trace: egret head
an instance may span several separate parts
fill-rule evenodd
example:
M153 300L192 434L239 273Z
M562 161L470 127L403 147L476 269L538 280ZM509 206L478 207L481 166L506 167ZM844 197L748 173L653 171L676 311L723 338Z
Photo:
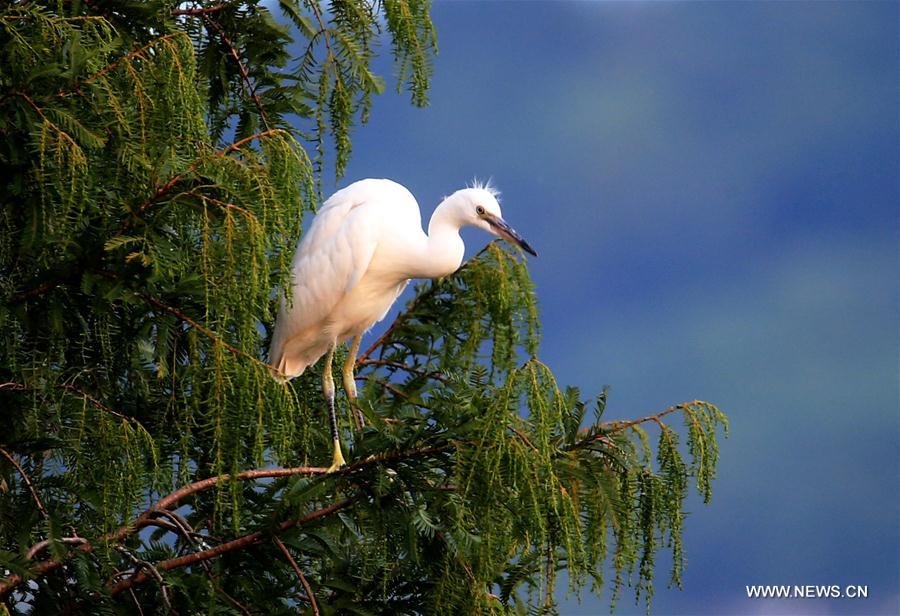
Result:
M458 191L455 195L463 224L477 227L519 246L524 250L532 255L537 256L536 252L502 217L501 209L498 201L499 191L489 184L481 184L476 182L473 186Z

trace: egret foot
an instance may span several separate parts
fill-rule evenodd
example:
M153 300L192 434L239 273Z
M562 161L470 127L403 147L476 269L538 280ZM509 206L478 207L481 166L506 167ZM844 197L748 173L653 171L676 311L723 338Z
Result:
M327 469L326 473L333 473L337 471L346 464L346 462L342 454L339 439L334 439L333 442L334 447L332 465Z

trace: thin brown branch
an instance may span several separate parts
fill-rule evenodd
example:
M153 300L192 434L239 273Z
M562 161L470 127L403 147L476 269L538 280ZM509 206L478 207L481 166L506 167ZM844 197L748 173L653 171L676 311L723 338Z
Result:
M255 220L255 215L248 210L232 203L228 202L206 195L201 194L192 189L178 193L173 195L173 199L183 196L192 198L203 204L207 202L211 203L225 210L233 210L237 212L250 222ZM215 186L207 185L202 188L212 188Z
M133 534L141 529L158 521L153 519L157 511L163 509L170 510L184 499L192 494L211 488L221 481L231 480L231 475L222 475L201 480L176 490L159 500L131 523L100 538L99 544L118 542ZM344 476L366 466L444 452L449 447L443 446L409 450L371 457L349 465L331 475ZM290 468L258 469L245 471L235 475L235 480L251 480L301 475L324 475L328 473L327 468L302 466ZM29 573L29 578L37 577L63 566L63 560L49 559L34 566ZM25 581L23 576L11 575L4 582L0 582L0 600ZM76 547L85 552L93 552L94 544L84 543ZM290 526L278 527L283 531L297 524L295 520L286 522ZM234 543L228 542L216 547ZM200 558L199 562L209 558Z
M93 405L100 410L106 413L114 416L120 419L134 423L140 423L133 417L127 416L109 407L86 392L72 385L64 383L56 385L61 389L76 394Z
M194 171L202 160L196 160L183 171L172 177L139 206L135 212L135 217L124 222L114 235L116 237L121 235L135 224L135 218L144 213L155 205L160 199L168 194L178 182ZM244 144L251 141L274 134L284 132L282 129L267 129L267 130L248 136L237 141L217 152L215 156L223 156L233 151L237 151Z
M220 4L207 7L203 7L191 9L181 9L172 11L172 15L177 16L181 15L188 16L202 16L206 14L220 11L228 7L224 4Z
M245 616L253 616L249 609L229 594L216 582L214 585L215 590L227 600L232 605L237 609ZM133 590L129 588L129 592L133 592Z
M360 468L370 465L425 456L433 454L446 452L449 448L448 446L436 446L385 454L372 456L354 463L342 468L338 473L345 475L353 472Z
M316 19L319 26L319 31L322 35L325 43L328 55L325 60L337 58L330 41L330 33L325 24L320 8L318 0L308 0L307 3L310 7Z
M131 52L111 63L99 71L89 76L83 80L60 90L57 94L61 96L75 91L79 91L82 86L91 82L113 71L122 64L142 55L145 51L164 41L185 35L181 31L162 36Z
M221 476L215 476L189 484L169 494L158 501L147 510L139 519L149 516L154 510L170 509L192 494L208 489L223 481L231 480L231 475L226 474ZM301 467L265 469L259 469L244 471L235 475L235 480L241 481L302 475L318 475L327 473L327 468L319 467L299 466Z
M629 421L620 420L609 422L605 424L611 427L603 434L605 435L621 431L640 424L651 422L660 423L661 418L680 410L690 412L695 405L702 404L698 399L693 401L674 405L656 414Z
M197 548L197 539L206 540L204 536L195 532L193 528L185 518L176 512L165 509L155 509L152 514L166 519L156 519L152 522L157 525L170 531L183 538L186 543L193 548ZM209 569L207 563L202 564L209 574Z
M436 289L433 282L433 286L415 298L410 306L403 312L399 313L389 327L356 359L356 366L362 366L367 362L370 355L378 348L383 346L400 326L403 325L412 313L422 298L433 293L433 289Z
M125 415L109 407L86 392L74 386L67 383L57 383L55 387L76 395L86 401L89 402L98 409L122 420L140 426L140 422L136 418ZM19 391L36 392L41 395L41 391L20 383L10 382L0 384L0 389L9 388Z
M368 375L356 375L355 378L376 383L386 390L399 397L406 400L410 400L410 395L398 389L389 383L380 379L378 379ZM424 408L430 408L422 402L415 402L415 405Z
M231 475L226 475L212 477L192 483L177 490L162 498L149 508L139 519L150 516L155 510L170 510L187 497L193 494L210 488L222 481L230 481ZM324 467L318 467L300 466L300 467L249 470L236 474L235 479L241 481L302 475L323 475L328 474L328 469ZM431 447L392 453L370 457L347 466L340 470L339 474L347 474L365 466L397 460L417 457L446 451L448 447Z
M264 126L267 130L271 129L270 125L263 106L261 100L252 83L248 72L235 46L221 25L220 25L205 12L202 16L205 22L212 28L216 30L235 62L242 80L242 84L246 93L251 99L256 107Z
M533 444L523 432L513 426L509 426L509 429L521 440L534 451L538 451L537 447Z
M43 121L49 122L49 121L40 106L37 105L28 95L23 92L16 91L11 93L11 95L16 96L22 99L40 116Z
M191 494L210 488L221 481L230 479L229 474L218 477L213 477L193 483L171 493L152 506L130 524L108 534L100 539L99 544L103 544L120 541L149 525L159 525L159 520L153 520L158 510L170 508ZM325 474L327 469L320 467L296 467L277 469L264 469L245 471L235 476L239 480L252 480L264 478L291 476L303 474ZM63 566L63 559L50 559L39 563L32 568L29 577L37 577ZM7 595L24 581L24 576L10 575L4 582L0 582L0 600ZM76 548L89 553L94 550L94 544L86 542L79 543ZM31 547L36 555L45 545L37 549Z
M306 599L310 604L315 616L319 616L319 611L315 596L309 583L296 562L282 541L277 536L273 535L272 540L277 545L288 561L294 570L306 594Z
M17 304L33 297L38 296L51 291L61 284L61 281L49 281L31 289L12 295L8 301L12 304Z
M446 383L449 381L445 376L435 371L427 372L423 370L411 367L399 362L380 359L366 359L361 362L357 362L357 365L361 367L369 365L374 366L380 366L389 367L401 370L427 378L431 378Z
M200 324L176 308L170 306L151 296L145 295L140 295L153 305L168 312L192 327L199 331L214 342L222 344L224 348L234 355L240 357L247 359L273 373L283 374L280 371L254 356L234 346L227 342L210 329Z
M547 613L551 613L551 608L554 602L554 575L556 570L553 546L548 539L547 544L545 566L545 586L544 609Z
M46 116L41 107L36 104L28 95L22 92L16 91L11 94L21 98L38 114L42 121L54 130L60 138L68 142L73 148L77 148L78 146L74 139L66 132L54 123Z
M261 531L256 531L206 550L162 561L155 565L156 571L165 571L188 566L212 559L223 554L246 548L261 542L266 535ZM301 518L284 521L273 529L273 533L283 532L292 528L310 523L346 508L358 501L362 497L358 495L343 500L313 512ZM140 571L130 579L121 581L110 590L111 594L115 595L148 580L150 576L144 571Z
M284 133L285 131L281 129L269 129L241 139L224 148L217 153L220 155L224 155L230 152L239 150L241 146L251 141L260 139L264 137L279 133Z
M151 514L167 518L167 522L157 518L153 523L181 536L191 547L196 549L199 540L208 541L213 537L196 533L186 518L177 512L166 509L154 509ZM217 578L213 573L208 562L204 561L201 563L215 590L235 608L246 616L252 616L247 608L224 590L218 582ZM133 595L133 589L129 589L129 593Z
M154 306L171 314L200 332L215 342L223 345L223 347L234 355L250 359L257 363L266 365L255 357L228 343L212 331L186 315L178 309L166 304L152 296L146 295L140 295Z
M69 545L82 545L88 543L86 539L75 536L70 537L63 537L56 540L47 539L39 542L31 547L26 554L26 558L30 560L32 558L43 550L47 548L55 541Z
M129 589L129 593L137 609L139 616L145 616L143 611L135 593L134 593L133 589Z
M655 414L646 416L633 420L615 420L602 424L605 430L591 436L587 436L566 448L569 451L575 450L594 442L599 441L609 446L615 446L609 435L632 428L645 423L655 423L663 430L669 429L661 418L681 410L690 414L694 406L703 403L698 400L689 402L681 403L667 408ZM579 434L588 431L588 429L579 430Z
M156 190L153 195L144 201L137 209L134 213L134 217L124 221L118 230L114 233L113 237L119 237L131 228L135 224L138 217L152 207L164 196L173 189L176 184L195 169L199 161L195 161L184 171L174 176Z
M37 509L45 520L50 518L40 499L29 477L20 464L15 460L13 456L0 446L0 453L14 466L21 477L25 486L29 491Z
M116 549L130 560L135 567L135 574L131 579L145 572L149 572L149 576L158 581L163 602L166 607L166 613L171 612L172 607L166 583L160 572L156 566L148 561L139 558L129 550L123 546L117 546Z

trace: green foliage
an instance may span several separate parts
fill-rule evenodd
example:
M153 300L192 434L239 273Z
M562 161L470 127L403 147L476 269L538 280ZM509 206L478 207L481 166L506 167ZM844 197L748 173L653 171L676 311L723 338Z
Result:
M672 585L682 583L684 502L691 478L707 503L718 457L716 432L726 419L713 405L694 401L633 422L605 421L606 391L590 406L575 389L562 389L538 357L539 322L533 287L523 260L494 243L450 278L422 283L401 316L359 357L360 405L369 426L348 438L350 466L336 474L323 473L330 446L315 370L285 386L274 382L261 359L304 214L315 210L327 138L333 140L339 174L350 153L350 131L384 86L370 68L382 32L390 37L400 79L416 104L425 104L435 38L425 1L319 3L282 0L277 21L260 2L10 3L0 13L0 162L4 169L0 224L0 550L0 594L11 613L121 612L296 613L496 613L554 612L556 574L567 568L572 591L602 591L607 564L613 565L613 598L629 585L650 604L656 555L665 546L673 553ZM686 444L664 419L677 413L686 421ZM654 456L644 424L660 429Z

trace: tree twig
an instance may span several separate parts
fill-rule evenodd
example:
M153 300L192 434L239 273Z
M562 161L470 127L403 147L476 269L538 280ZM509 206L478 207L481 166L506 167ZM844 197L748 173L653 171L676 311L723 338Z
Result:
M37 509L45 520L50 518L40 499L30 479L20 464L15 460L11 454L1 447L0 448L0 453L14 466L21 477L25 485L29 491Z
M201 480L183 487L163 497L132 522L106 535L99 540L100 544L112 543L121 541L143 528L159 521L153 519L157 511L163 509L170 510L184 499L192 494L211 488L220 482L230 480L231 476L226 474ZM344 476L366 466L444 452L448 450L448 445L438 447L429 447L373 456L347 466L329 476ZM302 475L328 475L328 468L302 466L301 467L247 470L234 476L235 480L251 480ZM28 577L36 577L63 566L63 560L50 559L33 566ZM25 581L24 576L12 575L0 584L0 600ZM91 553L94 549L94 544L86 542L77 546L79 550ZM237 547L228 548L224 551L233 551ZM296 521L289 521L286 523L296 525ZM207 554L208 550L194 554ZM285 530L291 526L280 529Z
M384 366L398 369L427 378L431 378L446 383L450 381L445 376L435 371L427 372L426 371L411 367L399 362L380 359L368 359L356 363L360 367L368 365L375 366Z
M177 32L162 36L127 54L116 60L97 72L76 83L58 91L57 95L62 96L71 92L80 90L80 87L113 71L121 64L141 55L147 50L164 41L172 39L180 36L184 36L184 32Z
M318 0L307 0L307 3L310 7L317 21L326 46L327 51L326 62L330 57L333 61L337 57L331 45L329 31L326 26L319 6Z
M310 604L315 616L319 616L319 610L315 596L309 583L296 562L282 541L277 536L273 535L272 540L279 548L291 565L305 591L307 600Z
M184 16L202 16L206 14L220 11L228 7L224 4L220 4L207 7L201 7L190 9L181 9L172 11L172 15L177 16L183 15Z
M123 546L116 546L117 550L128 557L131 562L135 565L135 574L129 579L133 579L145 571L149 571L151 576L158 582L164 605L166 606L166 613L171 612L172 607L165 581L157 567L148 561L139 558L129 550Z
M249 359L258 364L268 367L268 365L252 355L228 343L212 331L199 323L176 308L166 304L152 296L140 294L140 296L154 306L171 314L203 334L215 342L223 345L223 347L234 355Z
M76 395L80 397L102 411L113 416L125 421L140 425L140 423L136 418L125 415L109 407L86 392L74 386L67 383L56 383L55 387ZM9 382L0 384L0 389L8 388L19 391L34 392L41 394L41 391L29 386L20 383L12 382Z
M522 441L534 451L538 451L537 447L529 440L525 433L510 424L509 428L513 433L517 435L520 440Z
M284 130L275 128L277 129L269 129L241 139L224 148L218 152L218 155L224 155L230 153L230 152L239 150L241 146L251 141L260 139L264 137L279 133L284 133Z
M206 550L162 561L155 565L156 571L166 571L195 564L259 543L266 535L261 531L256 531ZM313 512L301 518L284 521L273 529L271 533L276 533L307 524L346 508L358 501L362 497L358 495L343 500ZM134 576L115 585L110 591L113 596L148 580L150 576L142 571Z
M606 435L624 430L636 425L651 422L658 422L663 417L680 410L690 412L695 405L703 404L698 400L678 404L670 407L653 415L646 416L638 419L629 421L619 420L607 423L611 427L603 434Z
M202 160L198 159L192 163L183 171L174 176L154 192L154 194L142 203L135 212L135 217L125 221L113 236L118 237L133 226L136 217L144 213L156 204L160 199L171 191L176 184L189 174L195 170ZM268 129L266 130L243 138L216 152L216 156L223 156L233 151L238 151L243 144L274 134L285 132L281 129Z
M367 374L359 374L355 377L364 381L370 381L379 385L399 398L403 398L405 400L409 400L409 394L401 391L386 381L383 381ZM428 408L427 406L421 403L415 403L423 408Z
M51 545L54 541L69 545L82 545L88 543L86 539L76 536L70 537L63 537L55 540L47 539L41 541L33 545L26 554L26 559L31 559L36 555Z
M199 481L177 490L162 498L132 522L106 535L99 540L100 544L119 542L145 527L160 522L154 519L158 510L170 508L191 494L210 488L221 481L231 479L228 474ZM261 469L245 471L235 476L239 480L250 480L306 474L324 474L328 469L321 467L295 467L276 469ZM30 576L36 577L63 566L63 559L50 559L39 563L31 569ZM24 581L24 576L10 575L0 585L0 600ZM77 549L90 553L94 550L94 544L86 542L78 542ZM39 553L33 547L29 552Z
M61 284L62 281L56 280L47 282L36 287L13 295L9 299L10 304L17 304L30 298L44 294L54 289Z
M246 93L254 103L256 107L264 126L268 131L271 128L260 98L252 84L249 74L240 57L235 46L221 25L211 18L207 13L203 13L202 16L205 22L211 27L217 31L221 39L227 48L229 55L233 58L235 62L242 80L242 84Z

